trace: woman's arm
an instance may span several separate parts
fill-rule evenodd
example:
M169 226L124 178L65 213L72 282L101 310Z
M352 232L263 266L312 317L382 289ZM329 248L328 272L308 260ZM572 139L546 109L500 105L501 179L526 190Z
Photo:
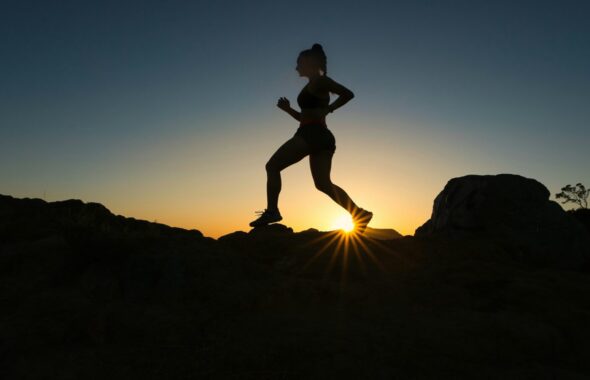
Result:
M298 121L300 121L301 115L302 114L289 106L285 111Z
M339 95L337 99L333 103L328 106L328 112L332 112L345 104L353 98L354 98L354 93L350 90L344 86L335 81L331 78L325 75L322 82L321 82L324 89L332 93L335 93Z
M280 97L277 103L278 107L288 113L294 118L298 121L300 121L301 117L301 113L295 110L290 107L290 103L288 99L284 97Z

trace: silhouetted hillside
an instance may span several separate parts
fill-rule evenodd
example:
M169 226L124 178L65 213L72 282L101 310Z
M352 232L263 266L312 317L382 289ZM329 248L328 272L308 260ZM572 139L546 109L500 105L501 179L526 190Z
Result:
M403 237L399 232L393 229L389 228L375 228L367 226L365 231L364 236L370 237L375 239L384 240L397 239Z
M514 379L585 378L590 376L590 324L590 277L583 264L577 264L565 250L555 250L553 260L531 260L537 246L520 239L513 245L507 232L501 239L481 233L449 236L445 233L381 240L362 235L348 235L311 229L296 233L286 225L277 224L231 233L214 240L196 232L114 215L101 205L73 200L56 202L0 196L0 298L3 304L0 326L0 377L4 379L131 378L151 379L222 378L259 379L350 379L503 378ZM461 206L464 220L474 220L465 213L479 208ZM505 214L503 225L514 226ZM586 230L579 237L581 242L588 238Z

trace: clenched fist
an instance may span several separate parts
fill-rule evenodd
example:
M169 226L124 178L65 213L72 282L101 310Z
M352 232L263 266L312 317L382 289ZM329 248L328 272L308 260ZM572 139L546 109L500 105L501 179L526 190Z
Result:
M288 99L284 97L280 97L277 103L277 106L281 109L285 111L288 111L290 108L290 103Z

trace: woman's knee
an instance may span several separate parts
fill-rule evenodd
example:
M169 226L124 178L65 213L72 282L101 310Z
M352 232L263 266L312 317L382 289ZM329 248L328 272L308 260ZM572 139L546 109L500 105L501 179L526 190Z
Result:
M275 161L271 160L269 160L265 165L265 170L268 172L280 172L281 170L279 166Z
M333 189L333 183L329 180L319 180L314 182L315 184L316 189L325 193L330 193Z

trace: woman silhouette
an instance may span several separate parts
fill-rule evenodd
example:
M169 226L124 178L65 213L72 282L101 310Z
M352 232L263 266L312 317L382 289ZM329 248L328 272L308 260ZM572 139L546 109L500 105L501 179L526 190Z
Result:
M363 233L373 214L368 211L357 206L343 189L333 183L330 178L331 162L336 149L335 138L325 122L325 116L345 104L354 97L353 92L327 76L326 55L321 45L316 43L311 49L303 50L298 56L296 69L300 76L308 77L309 81L299 94L297 100L302 112L292 109L288 99L281 97L278 101L277 106L299 121L300 125L295 134L278 149L267 162L265 166L267 174L267 208L262 211L256 211L260 216L249 224L252 228L283 220L278 208L278 197L281 190L281 170L299 161L308 155L311 171L316 188L329 196L337 203L347 210L352 216L356 231ZM339 94L338 98L330 105L329 92Z

